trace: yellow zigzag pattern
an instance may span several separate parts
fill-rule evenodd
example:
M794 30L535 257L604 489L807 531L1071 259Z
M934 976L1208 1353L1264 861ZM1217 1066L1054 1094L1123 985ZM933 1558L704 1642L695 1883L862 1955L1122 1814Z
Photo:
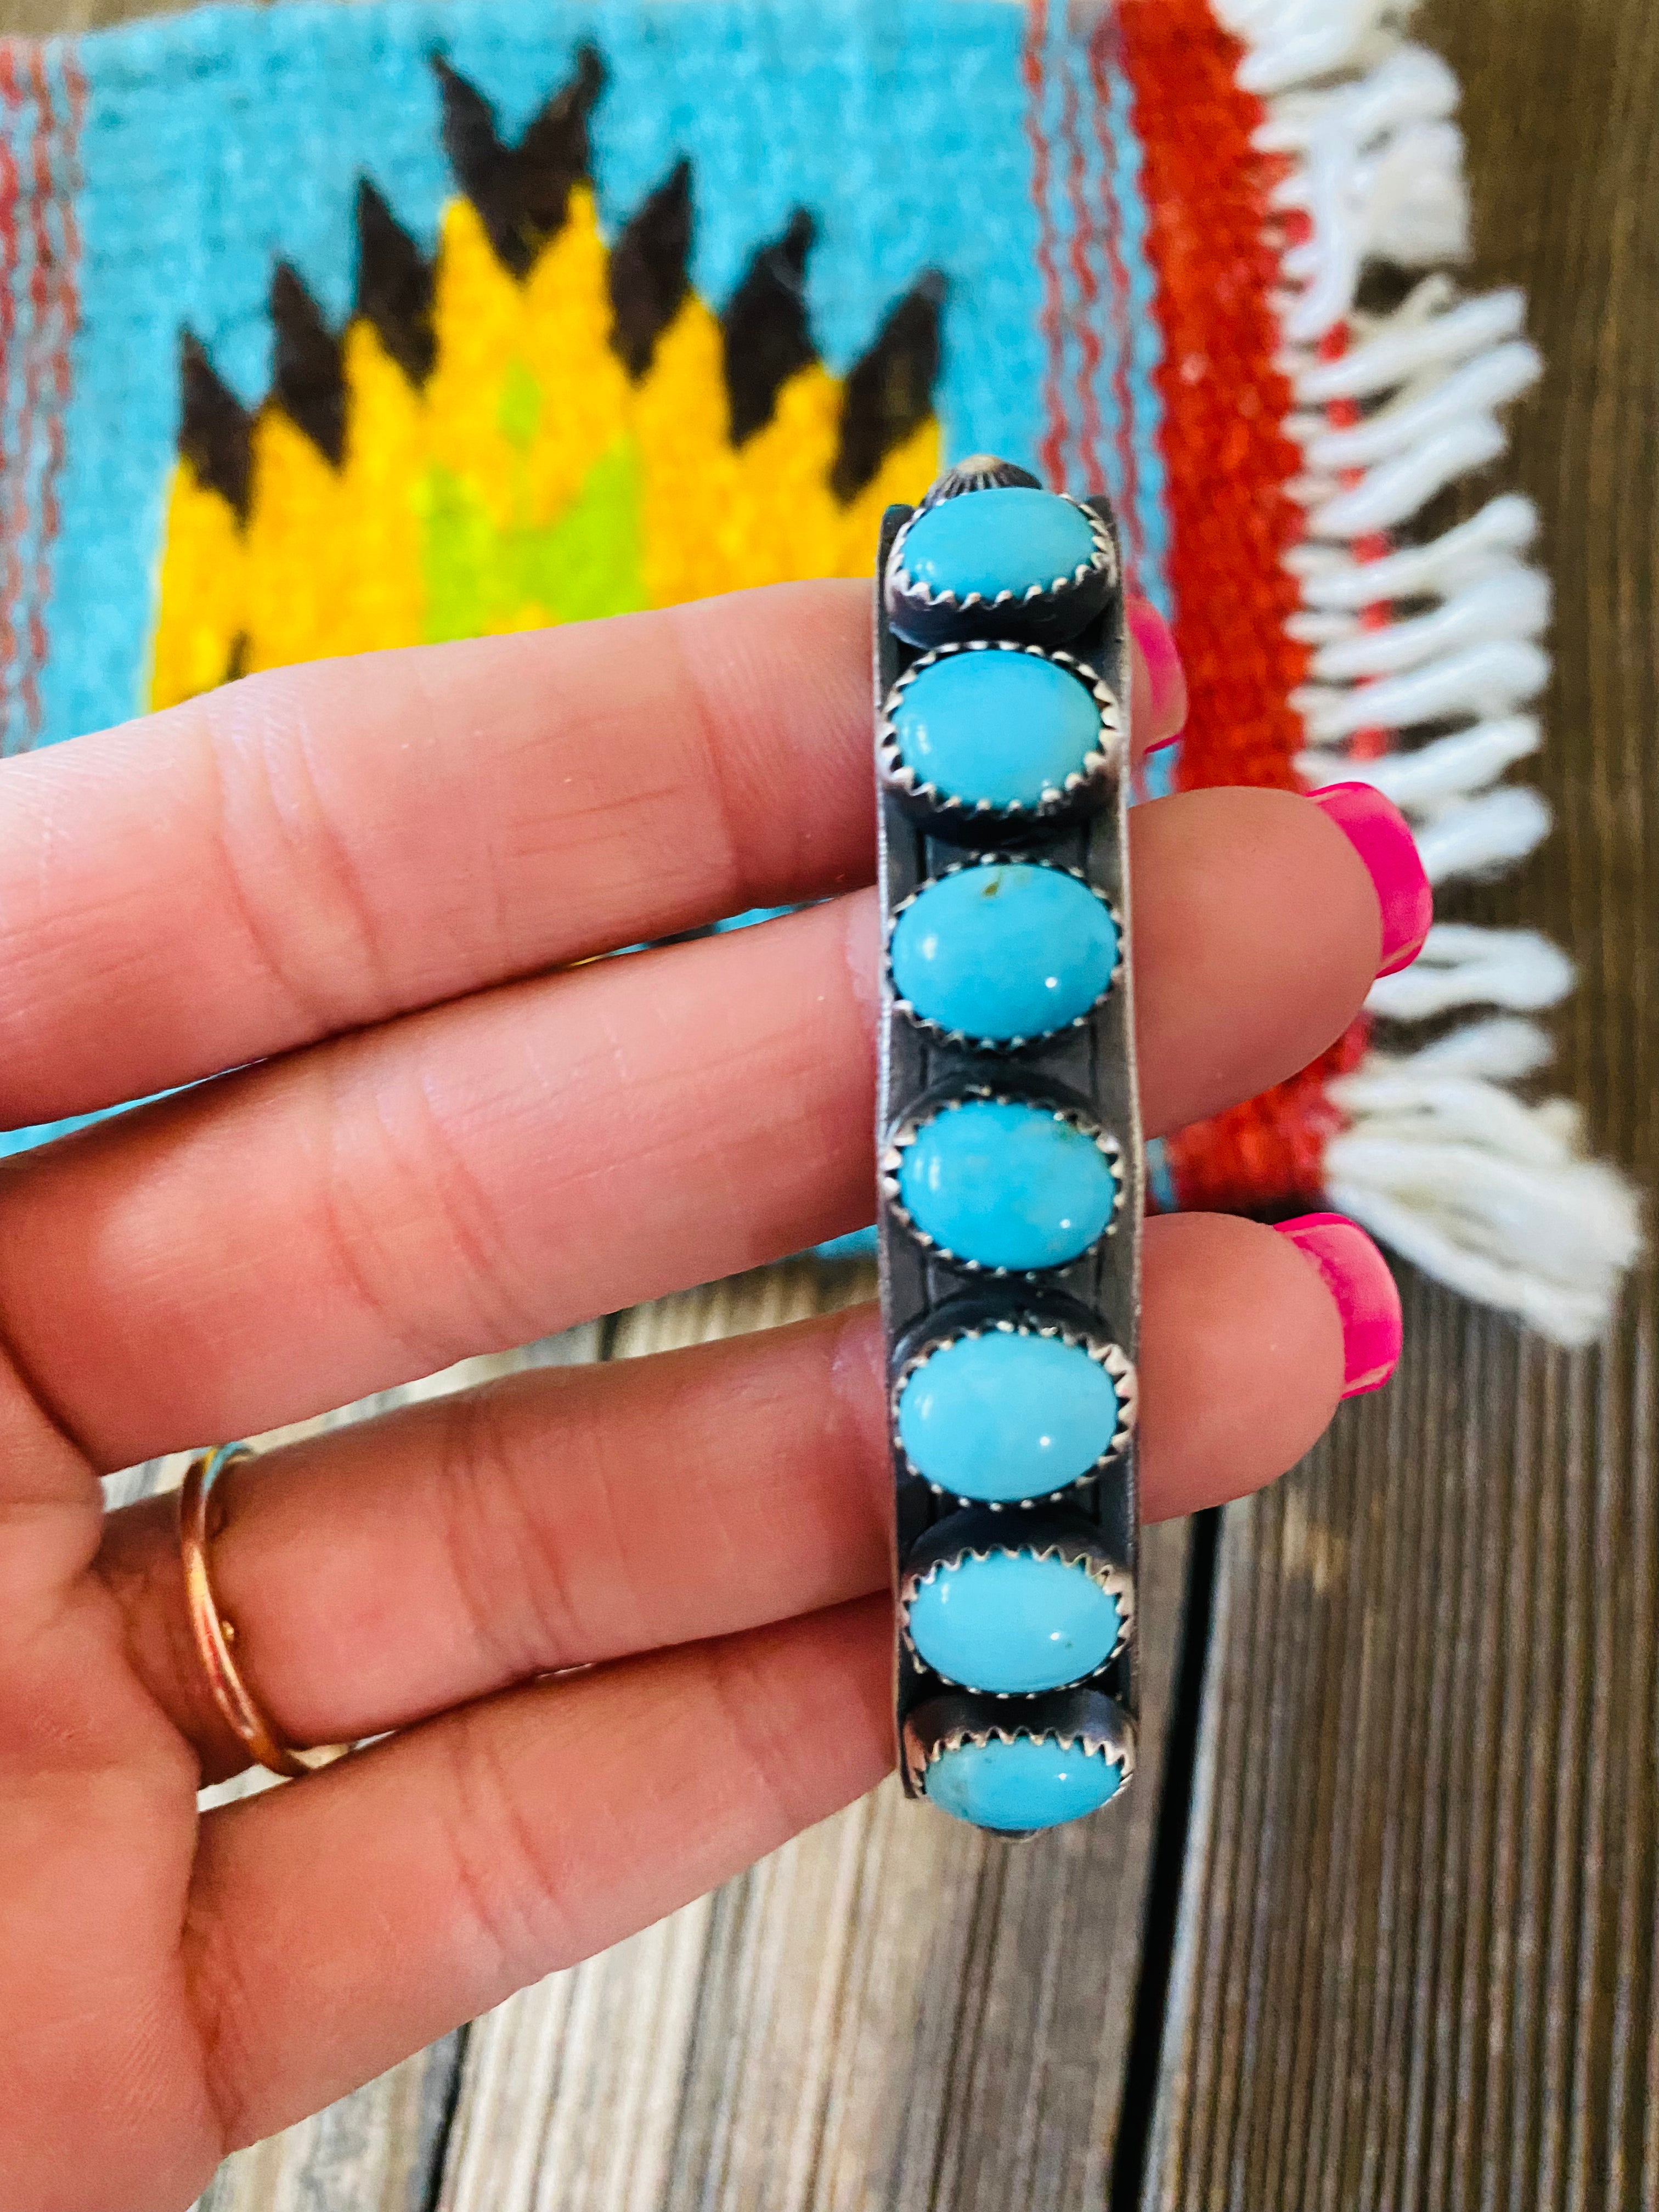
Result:
M773 420L738 447L732 446L720 324L706 303L689 294L635 385L611 349L608 257L589 186L573 189L567 220L520 283L501 264L470 201L453 202L444 218L434 279L435 368L417 389L365 319L355 319L344 335L345 436L337 469L277 406L268 404L253 421L247 520L184 459L171 485L153 652L151 705L171 705L246 671L465 635L499 634L801 576L866 574L884 506L916 498L939 468L939 428L932 417L886 458L873 481L846 505L830 489L842 411L843 384L813 363L782 386Z

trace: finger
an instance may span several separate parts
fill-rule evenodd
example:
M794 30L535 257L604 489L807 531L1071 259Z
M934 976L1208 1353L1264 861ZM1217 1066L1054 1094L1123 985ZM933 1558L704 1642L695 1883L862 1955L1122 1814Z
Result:
M0 1127L23 1126L142 1096L482 987L757 907L813 898L872 880L874 858L867 585L792 585L590 625L324 663L261 675L148 720L4 763L0 780ZM1137 659L1143 738L1158 733L1170 704Z
M886 1586L890 1571L892 1481L879 1316L866 1307L738 1340L604 1367L532 1371L268 1454L226 1477L230 1516L213 1549L216 1593L237 1629L239 1658L285 1737L301 1744L353 1740L406 1724L541 1672L732 1632L836 1604ZM1284 1237L1254 1222L1197 1214L1149 1223L1146 1238L1139 1473L1143 1517L1152 1522L1254 1492L1300 1459L1326 1426L1344 1384L1344 1329L1323 1279ZM119 1599L139 1676L216 1777L246 1763L209 1697L185 1610L171 1498L112 1516L100 1565Z
M59 1417L103 1466L115 1466L195 1440L261 1431L488 1348L504 1348L581 1318L781 1255L870 1219L877 944L873 910L865 894L767 926L488 994L203 1088L5 1164L0 1175L0 1328ZM1235 790L1198 793L1138 810L1131 833L1137 882L1136 1002L1144 1115L1152 1132L1197 1118L1297 1071L1344 1029L1377 965L1378 901L1352 845L1316 805L1284 793Z
M211 2166L214 2117L200 2092L200 2055L179 2003L175 1948L189 1869L197 1774L190 1753L125 1662L120 1611L87 1570L97 1549L102 1504L96 1479L0 1355L0 2069L6 2118L0 2122L0 2200L9 2209L87 2203L66 2176L65 2143L73 2136L80 2171L100 2175L108 2204L185 2201Z
M703 1893L872 1787L893 1762L890 1627L885 1606L868 1601L802 1621L518 1691L442 1719L298 1784L205 1817L186 1931L186 1968L228 2148L270 2133L550 1972L589 1955Z
M1125 596L1126 620L1132 644L1133 726L1137 738L1133 757L1138 766L1149 753L1161 750L1180 734L1187 720L1188 696L1184 670L1172 631L1152 602L1133 591Z

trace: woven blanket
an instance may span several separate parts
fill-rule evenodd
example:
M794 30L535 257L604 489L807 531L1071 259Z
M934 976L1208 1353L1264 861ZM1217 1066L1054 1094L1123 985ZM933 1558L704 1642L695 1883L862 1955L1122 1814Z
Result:
M599 616L794 575L866 573L884 506L916 496L945 458L988 448L1116 502L1137 586L1174 620L1192 688L1190 724L1153 786L1370 778L1413 815L1436 882L1522 859L1548 826L1541 802L1502 776L1536 746L1548 591L1528 562L1532 509L1501 489L1439 537L1415 541L1413 518L1504 447L1496 412L1537 374L1515 294L1463 299L1443 273L1465 228L1454 80L1375 0L1121 0L1117 8L985 0L374 1L220 9L75 40L0 46L0 744L40 747L293 660ZM1529 1015L1569 987L1567 962L1534 934L1451 923L1316 1067L1243 1108L1153 1148L1157 1203L1284 1212L1334 1203L1443 1279L1568 1340L1597 1329L1634 1236L1623 1186L1581 1154L1571 1110L1515 1095L1548 1050Z

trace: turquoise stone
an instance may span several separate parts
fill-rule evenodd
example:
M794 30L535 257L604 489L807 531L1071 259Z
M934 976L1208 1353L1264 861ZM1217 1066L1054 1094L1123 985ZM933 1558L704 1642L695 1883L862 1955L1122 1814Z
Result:
M1044 591L1094 559L1094 537L1083 513L1058 495L1030 487L995 487L947 499L921 514L910 526L902 555L904 570L912 580L963 601L975 592L993 602L1006 591L1022 599L1033 586Z
M891 938L890 957L895 988L921 1018L968 1037L997 1042L1048 1036L1085 1015L1108 988L1118 960L1118 933L1108 906L1079 878L1054 868L1020 863L966 866L929 883L898 915Z
M1118 1601L1079 1564L1068 1564L1058 1556L996 1550L983 1557L969 1553L955 1565L942 1565L920 1585L908 1609L907 1627L920 1658L950 1681L976 1690L1007 1693L1037 1693L1076 1682L1103 1666L1117 1646L1122 1626Z
M1108 1452L1118 1425L1121 1408L1114 1378L1084 1347L1033 1334L993 1331L941 1345L905 1378L897 1403L897 1431L907 1459L921 1478L953 1495L981 1502L1006 1504L1045 1496L1084 1478Z
M1010 1744L994 1736L982 1746L967 1742L941 1753L927 1769L926 1792L931 1801L956 1817L993 1830L1027 1832L1051 1827L1092 1812L1109 1801L1123 1784L1122 1764L1103 1749L1087 1751L1080 1741L1067 1747L1052 1737L1036 1741L1021 1735Z
M1091 1136L1041 1104L971 1099L927 1121L902 1152L897 1174L898 1198L916 1226L946 1253L983 1267L1028 1272L1067 1265L1093 1247L1111 1220L1118 1191L1114 1165Z
M1084 774L1086 760L1103 744L1099 705L1084 682L1059 665L1029 653L990 649L951 653L927 666L902 690L891 716L897 755L921 782L967 807L1036 807L1044 799L1066 790L1068 777Z

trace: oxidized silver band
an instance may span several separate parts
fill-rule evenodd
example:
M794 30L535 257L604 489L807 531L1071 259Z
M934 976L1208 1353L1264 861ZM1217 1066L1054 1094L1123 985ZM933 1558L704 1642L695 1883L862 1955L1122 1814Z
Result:
M896 1502L896 1714L905 1790L1001 1835L1026 1834L1093 1809L1118 1794L1133 1770L1136 1705L1134 1386L1144 1173L1134 1067L1126 829L1129 672L1116 535L1108 502L1048 494L1024 471L981 456L941 477L919 509L889 509L878 564L875 692L885 958L878 1115L879 1224Z

